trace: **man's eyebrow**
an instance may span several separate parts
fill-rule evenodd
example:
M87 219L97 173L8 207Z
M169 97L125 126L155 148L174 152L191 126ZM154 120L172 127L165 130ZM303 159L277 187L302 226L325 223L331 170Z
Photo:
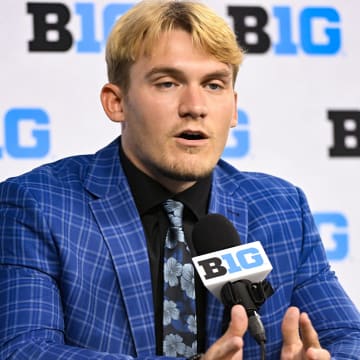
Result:
M177 69L173 67L164 66L160 66L158 67L154 67L147 72L145 76L148 79L155 75L160 75L160 74L173 76L176 77L185 77L184 73L182 71Z
M209 73L204 76L204 79L215 79L230 80L232 77L232 73L231 71L226 69L227 70L217 70Z
M173 67L164 66L160 66L158 67L154 67L147 72L145 76L148 80L149 79L153 76L162 74L172 76L178 78L185 78L186 76L184 72L178 69ZM232 73L230 69L222 69L220 70L215 70L205 74L203 77L204 80L219 79L227 80L231 80L232 76Z

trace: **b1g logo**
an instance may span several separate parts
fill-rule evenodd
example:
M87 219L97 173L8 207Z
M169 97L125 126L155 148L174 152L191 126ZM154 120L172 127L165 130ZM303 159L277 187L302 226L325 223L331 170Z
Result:
M260 266L264 264L264 261L258 249L254 247L245 249L241 249L234 254L232 252L223 254L219 257L211 257L197 262L203 269L205 273L205 279L210 279L228 274L230 274L244 270L252 269Z
M348 223L347 219L344 214L337 212L329 212L327 213L313 213L315 221L318 228L325 246L327 256L329 260L344 260L348 256L349 250L349 236Z
M15 158L40 158L44 157L48 154L50 147L49 117L43 109L37 108L12 108L5 114L3 124L4 143L3 147L0 147L0 158L4 157L4 149L8 156Z
M234 128L230 130L229 137L225 148L223 153L223 157L230 158L240 158L245 157L248 153L250 149L250 138L249 121L247 113L242 110L238 110L238 125Z
M332 122L333 126L333 146L329 149L329 153L330 157L360 157L360 110L328 110L328 119Z
M237 35L239 43L248 53L261 54L268 52L273 44L274 54L281 55L293 55L298 53L300 49L306 54L311 55L333 55L339 52L341 48L341 40L340 17L338 10L332 7L305 7L296 13L294 9L289 6L274 6L271 13L264 8L259 6L228 6L228 15L233 19L234 25L234 29ZM276 22L275 27L272 28L272 34L266 29L270 18ZM298 33L298 39L295 40L294 33ZM276 38L275 42L272 38Z
M69 50L73 46L74 40L74 36L67 27L72 15L70 8L64 4L60 3L45 3L29 2L27 5L27 12L33 16L33 38L29 43L29 51L35 52L44 51L57 51L61 52ZM103 39L99 41L96 37L95 18L95 3L88 2L80 3L75 3L75 13L78 17L80 21L80 37L76 43L76 51L82 53L96 53L101 52L112 27L116 20L120 16L134 5L134 3L121 4L115 3L108 4L102 9Z

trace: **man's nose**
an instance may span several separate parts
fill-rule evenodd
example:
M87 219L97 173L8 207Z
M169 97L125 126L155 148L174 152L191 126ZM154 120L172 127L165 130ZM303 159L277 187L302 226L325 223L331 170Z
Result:
M182 117L187 117L195 119L199 119L203 118L207 115L208 111L206 100L206 96L204 92L205 90L201 86L191 85L187 85L183 90L180 98L179 107L179 115Z

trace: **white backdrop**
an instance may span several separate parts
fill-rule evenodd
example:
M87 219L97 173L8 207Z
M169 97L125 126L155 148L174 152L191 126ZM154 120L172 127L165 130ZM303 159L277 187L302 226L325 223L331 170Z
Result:
M333 268L355 303L360 307L360 287L355 279L360 272L360 193L358 189L360 182L360 62L359 23L360 2L335 0L292 1L252 0L204 1L228 20L231 26L242 31L244 43L248 49L245 61L240 70L236 87L239 97L240 124L232 131L224 157L239 169L266 172L282 177L301 187L305 191L318 225ZM46 1L0 0L0 42L1 46L0 87L0 180L19 174L41 164L74 154L94 152L119 134L121 128L107 120L100 105L99 92L106 79L104 55L104 38L114 19L134 1ZM334 153L330 156L330 148L334 148Z

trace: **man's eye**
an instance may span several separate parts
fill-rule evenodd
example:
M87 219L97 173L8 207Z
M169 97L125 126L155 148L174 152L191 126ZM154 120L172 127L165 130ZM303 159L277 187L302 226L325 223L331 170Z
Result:
M222 86L220 84L216 83L210 83L206 85L212 90L217 90L222 88Z
M176 85L172 82L168 81L164 82L158 83L155 85L160 88L170 88Z

